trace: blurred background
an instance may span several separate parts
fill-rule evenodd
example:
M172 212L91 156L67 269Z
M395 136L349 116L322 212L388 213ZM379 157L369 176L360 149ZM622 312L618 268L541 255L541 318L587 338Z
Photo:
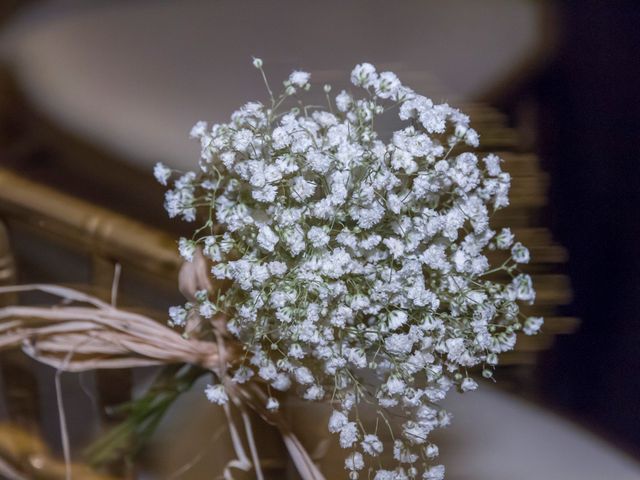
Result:
M181 170L195 167L200 147L187 138L195 120L223 121L244 101L266 98L262 82L251 65L251 56L263 58L269 79L276 84L294 69L308 70L315 85L332 84L335 92L347 87L349 70L364 60L396 73L410 87L470 112L485 149L505 152L507 171L513 164L514 202L500 221L516 226L532 242L533 272L540 277L544 313L551 318L544 341L522 347L497 375L499 391L454 401L464 428L450 434L452 478L486 479L533 478L567 479L640 478L640 303L640 94L640 5L637 1L431 0L381 1L225 0L1 0L0 5L0 214L9 230L4 243L6 280L92 283L98 289L110 286L113 263L125 263L122 288L134 304L162 310L179 299L172 285L177 267L171 239L190 227L167 219L162 207L163 189L152 180L151 167L159 160ZM0 401L0 417L7 419L38 416L42 433L54 452L59 451L57 419L46 413L42 397L52 397L51 374L23 375L35 366L3 357L4 400ZM87 407L78 378L67 381L66 389L77 394L73 429L80 445L114 419L90 423L85 418L130 396L148 375L136 372L112 397L116 377L102 374L87 380L93 392L107 392L105 402ZM485 428L503 438L502 443L488 435L474 436L464 409L487 413ZM39 399L25 401L25 391L39 391ZM140 248L141 240L152 242L156 250ZM188 478L201 478L194 466ZM176 420L163 428L176 431ZM40 225L47 235L33 234Z

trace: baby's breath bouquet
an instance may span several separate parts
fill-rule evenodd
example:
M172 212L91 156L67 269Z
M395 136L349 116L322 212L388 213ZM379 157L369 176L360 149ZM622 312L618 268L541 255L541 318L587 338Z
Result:
M535 335L543 319L524 317L517 302L532 303L535 296L530 276L518 272L517 264L529 262L529 251L506 229L496 232L490 228L490 214L508 205L510 175L501 170L501 160L492 154L480 158L467 149L479 146L479 134L469 126L469 117L446 104L436 104L402 84L393 72L378 72L368 62L355 66L350 78L358 93L342 91L333 99L329 85L325 85L326 106L306 105L302 99L310 88L310 74L295 70L285 82L281 93L272 93L259 59L253 59L266 84L269 101L246 103L224 124L197 123L190 134L202 144L198 171L179 174L158 163L154 172L161 183L174 182L165 199L169 215L197 223L193 236L179 241L180 254L189 262L201 252L212 263L211 276L229 285L215 294L199 291L194 302L170 308L170 323L178 328L193 319L227 318L227 329L245 349L238 363L228 366L232 382L240 384L257 379L268 386L267 409L280 408L273 392L291 390L308 400L330 402L334 409L327 428L349 452L345 465L349 478L441 480L445 469L435 463L439 449L429 441L430 431L448 424L451 416L438 405L450 390L469 391L478 387L469 372L476 370L489 379L501 353L514 348L517 331ZM396 115L403 124L385 140L375 129L381 115ZM223 405L229 398L223 381L207 387L206 394L211 401ZM357 410L366 404L379 417L374 428L364 425ZM504 250L507 260L496 268L488 263L487 250ZM387 465L380 460L384 449L391 449L394 461ZM379 437L381 429L389 429L392 440L387 446Z

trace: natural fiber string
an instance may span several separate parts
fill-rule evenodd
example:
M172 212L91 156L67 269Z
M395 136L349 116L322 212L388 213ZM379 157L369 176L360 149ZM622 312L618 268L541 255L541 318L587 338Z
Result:
M62 392L61 379L62 374L68 365L75 351L75 347L66 356L63 364L56 370L54 379L55 385L58 414L61 433L61 438L65 468L65 476L66 480L72 480L71 457L70 445ZM121 272L121 265L118 263L115 264L111 293L111 306L115 308L116 306L119 283Z
M30 480L19 472L11 465L0 458L0 475L4 477L1 478L6 478L12 480Z
M263 475L260 462L252 433L250 421L240 401L235 395L231 395L232 402L239 408L245 429L248 443L253 462L253 466L257 480L263 480ZM225 413L234 442L234 447L237 456L241 458L241 462L249 467L251 466L245 452L241 442L230 411L229 404L227 403L223 405L225 408ZM214 328L214 333L217 345L220 352L219 369L221 378L227 379L226 370L226 364L221 360L225 356L226 350L222 337L219 331ZM225 468L225 473L230 475L230 471ZM240 446L240 452L236 449Z
M62 365L56 369L54 380L56 395L56 399L61 435L61 440L63 451L63 455L65 466L65 476L66 480L72 480L71 452L66 417L62 392L61 375L65 372L65 368L71 360L79 345L77 345L68 352ZM87 339L84 343L90 342L92 339Z
M86 379L85 374L88 372L78 372L78 383L80 387L83 392L91 402L94 412L98 412L100 408L98 399L95 394L91 391L89 386L86 383Z
M250 417L243 403L238 399L234 397L233 401L240 411L241 416L245 430L247 441L252 458L254 468L257 480L264 480L261 463L259 457L255 440L253 434Z
M116 308L117 299L122 268L120 263L115 263L114 270L114 274L112 283L111 296L111 306Z
M238 390L242 393L246 403L264 419L268 423L278 428L286 447L297 470L304 480L323 480L325 478L313 461L306 450L297 437L292 431L289 425L281 414L267 410L265 406L267 398L264 392L256 384L249 384L246 386L241 386Z
M251 464L242 444L240 437L232 417L230 407L228 403L223 405L223 410L225 414L229 431L234 449L237 458L228 462L224 468L224 480L233 480L230 468L237 468L244 471L249 471L251 468Z
M245 471L248 471L250 467L250 463L245 451L233 420L229 404L227 403L222 405L226 417L230 435L236 456L236 460L232 460L226 464L223 470L225 480L232 480L230 469L233 466L240 468ZM226 365L220 357L219 362L219 377L222 378L226 371ZM224 347L223 343L217 331L214 329L214 333L219 350Z
M35 284L0 288L0 293L39 290L73 302L88 304L92 307L65 306L59 307L23 307L15 306L0 308L0 321L5 319L9 321L0 324L0 350L22 345L24 351L38 361L48 364L62 371L84 371L105 368L129 368L138 366L183 363L195 364L213 371L223 380L231 398L250 407L269 423L278 427L291 457L303 480L325 480L282 416L276 412L270 412L265 408L266 396L257 385L239 386L225 379L224 371L227 362L233 359L219 330L215 329L223 349L215 343L193 339L186 339L171 329L146 316L120 310L92 296L70 288L53 285ZM229 468L237 468L247 471L252 465L246 453L227 404L224 410L228 420L231 438L239 459L230 462L225 472L225 478L232 479ZM256 449L252 448L251 455L258 478L263 478ZM255 445L249 422L244 425L248 433L248 441ZM73 353L82 353L86 360L73 360ZM29 343L31 338L37 338L37 346ZM61 353L66 354L63 359L58 358Z
M178 478L195 466L203 457L207 452L211 445L220 438L225 431L226 425L222 425L215 430L206 443L203 448L201 448L197 454L192 457L192 459L187 462L173 472L166 480L174 480Z
M71 460L69 438L67 427L65 410L63 400L61 384L60 378L63 371L61 366L56 372L54 377L55 385L57 406L59 422L61 433L61 438L65 468L65 476L66 480L72 480L71 467ZM67 363L73 354L73 352L69 352L66 358Z

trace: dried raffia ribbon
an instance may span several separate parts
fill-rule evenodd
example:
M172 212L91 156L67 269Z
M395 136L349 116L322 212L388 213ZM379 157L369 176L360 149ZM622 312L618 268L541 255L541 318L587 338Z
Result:
M246 471L253 468L259 480L263 478L246 406L250 408L266 421L277 427L294 464L303 480L324 480L324 477L281 414L265 409L266 396L257 384L240 385L233 383L225 373L226 364L233 363L235 344L225 341L224 322L214 321L212 325L217 338L216 342L198 340L190 337L186 338L164 325L144 315L119 309L93 296L68 287L45 284L31 284L18 286L0 287L0 294L33 291L40 291L53 295L69 303L84 304L41 307L25 306L11 306L0 308L0 350L21 347L24 352L36 360L65 372L79 372L98 369L121 368L182 363L197 365L213 372L222 379L232 403L240 409L251 457L246 454L241 438L230 414L229 405L224 406L237 459L230 462L225 469L225 479L231 479L230 467ZM190 265L187 274L181 273L181 290L188 298L194 289L209 288L199 266Z
M231 468L233 467L241 469L245 471L249 471L252 465L247 456L232 418L229 403L225 403L223 407L228 423L233 446L237 459L227 463L224 469L223 474L225 480L232 480ZM240 409L241 414L241 418L245 427L246 435L255 468L257 480L262 480L264 478L259 460L257 458L257 450L250 426L250 421L242 404L239 400L237 395L231 392L230 399L233 404ZM226 353L225 343L220 331L215 328L216 322L213 321L216 343L221 354L219 358L219 374L220 378L229 378L226 374L226 363L222 361L222 355ZM224 325L223 321L216 323Z

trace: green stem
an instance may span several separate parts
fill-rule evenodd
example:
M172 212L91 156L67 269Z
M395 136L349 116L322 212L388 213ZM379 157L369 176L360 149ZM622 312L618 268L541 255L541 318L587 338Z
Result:
M163 370L148 391L141 397L116 407L113 412L128 412L128 417L96 440L85 449L84 456L93 467L102 467L124 457L128 460L132 460L142 449L153 434L167 411L180 395L191 388L195 381L207 372L202 369L188 365L168 366Z

